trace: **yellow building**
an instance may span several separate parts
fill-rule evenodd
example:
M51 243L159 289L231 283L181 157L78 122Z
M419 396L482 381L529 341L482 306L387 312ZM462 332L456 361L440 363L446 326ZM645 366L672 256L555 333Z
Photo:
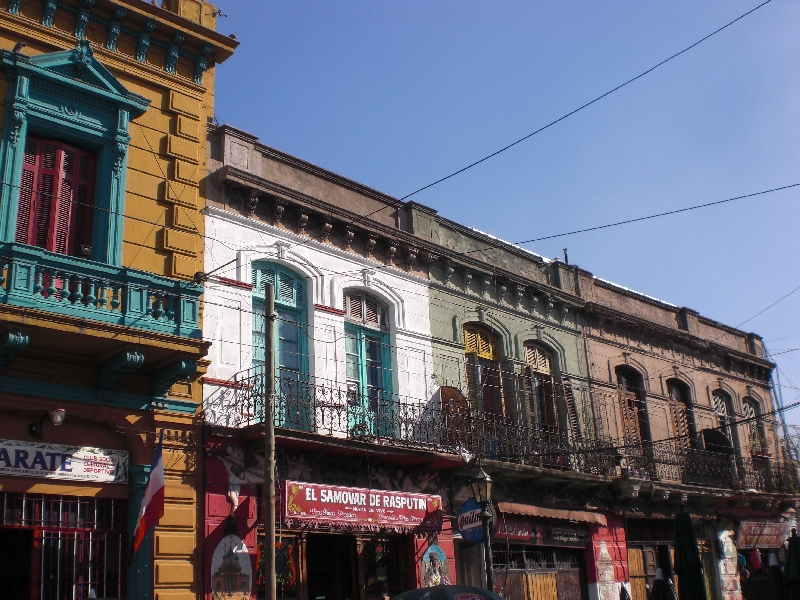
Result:
M200 0L164 0L162 7L143 0L0 0L0 60L3 69L0 157L0 502L0 565L14 577L3 577L6 596L20 598L92 597L179 600L202 596L201 488L198 408L207 347L201 336L202 288L192 278L202 267L206 121L213 116L214 65L231 56L237 42L215 32L215 7ZM166 510L159 526L129 563L130 540L158 435L164 430Z

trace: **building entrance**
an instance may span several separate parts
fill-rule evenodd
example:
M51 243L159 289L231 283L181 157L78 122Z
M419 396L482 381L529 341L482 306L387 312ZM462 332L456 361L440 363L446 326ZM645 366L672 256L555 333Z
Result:
M0 600L14 600L31 598L31 575L30 571L33 545L33 531L24 529L0 529L0 581L4 582L0 588Z
M356 597L354 582L356 574L356 562L355 558L356 550L354 537L347 535L325 534L310 534L307 541L308 600L345 600Z

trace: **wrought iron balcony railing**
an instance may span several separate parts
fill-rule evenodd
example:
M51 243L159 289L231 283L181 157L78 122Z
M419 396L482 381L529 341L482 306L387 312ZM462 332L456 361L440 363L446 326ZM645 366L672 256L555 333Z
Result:
M721 488L795 493L800 492L796 468L765 459L747 459L670 444L631 445L611 440L574 440L567 432L544 430L526 423L485 412L433 402L414 401L382 395L365 398L333 382L306 382L284 377L276 381L275 427L310 432L323 435L365 441L386 446L414 448L466 456L472 456L535 467L602 476L622 476L624 466L630 477ZM264 368L255 368L245 372L205 399L204 413L207 424L237 428L264 423Z
M51 252L36 247L15 243L0 244L0 303L42 310L54 313L163 333L200 339L199 308L202 286L132 269L116 267L83 259Z

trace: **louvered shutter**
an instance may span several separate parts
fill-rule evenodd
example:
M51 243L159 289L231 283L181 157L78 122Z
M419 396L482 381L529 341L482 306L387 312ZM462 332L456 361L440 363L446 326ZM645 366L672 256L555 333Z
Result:
M480 406L480 387L479 383L480 379L478 371L479 367L477 353L473 352L468 352L465 356L465 376L467 383L468 399L470 408L474 410Z
M687 415L686 412L686 406L681 403L671 403L670 408L672 415L675 432L676 442L679 447L688 448L690 443L689 435L690 433Z
M35 237L30 227L35 220L35 208L34 191L38 173L39 151L41 140L29 136L25 144L19 195L15 242L34 245Z
M60 174L59 164L60 144L47 140L42 142L40 149L40 160L34 197L35 208L31 215L35 215L35 234L34 245L43 248L52 249L54 245L54 204L58 204L54 199Z
M378 310L378 306L376 302L371 297L367 296L364 301L365 307L365 323L370 326L377 328L381 327L380 326L379 321Z
M619 391L619 408L621 416L621 421L623 429L623 439L631 443L637 443L640 439L637 403L637 397L633 392Z
M544 374L551 374L552 370L552 363L550 355L548 351L536 345L530 344L525 346L525 352L526 362L531 366L533 371Z
M501 363L501 391L504 416L516 422L520 414L520 409L517 390L517 385L514 361L507 359Z
M18 216L15 239L19 242L38 246L57 253L77 255L82 255L84 247L89 247L91 243L91 230L95 158L92 153L61 143L29 136L26 141L20 186Z
M347 294L345 297L345 308L347 316L352 320L359 323L363 323L364 319L362 297L357 294Z
M71 254L78 256L86 254L91 246L91 235L94 197L95 157L86 151L74 149L77 164L73 178L73 206L72 229L70 236L72 245Z
M278 300L284 303L294 305L294 278L290 275L281 271L278 278L279 282L277 290L276 289Z
M582 441L582 433L580 428L580 424L577 407L571 383L567 378L561 378L563 393L566 406L570 429L573 439L577 441Z
M257 270L256 292L260 295L265 297L267 284L275 285L275 270L272 268L262 268Z
M476 329L472 328L464 328L465 350L466 353L478 353L479 349L478 338L478 333Z

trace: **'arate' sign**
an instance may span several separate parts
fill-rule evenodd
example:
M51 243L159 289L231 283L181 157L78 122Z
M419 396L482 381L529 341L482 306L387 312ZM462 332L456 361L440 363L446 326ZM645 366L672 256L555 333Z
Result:
M0 439L0 474L53 479L77 480L112 483L127 483L128 451L102 449L98 448L65 446L63 445Z

